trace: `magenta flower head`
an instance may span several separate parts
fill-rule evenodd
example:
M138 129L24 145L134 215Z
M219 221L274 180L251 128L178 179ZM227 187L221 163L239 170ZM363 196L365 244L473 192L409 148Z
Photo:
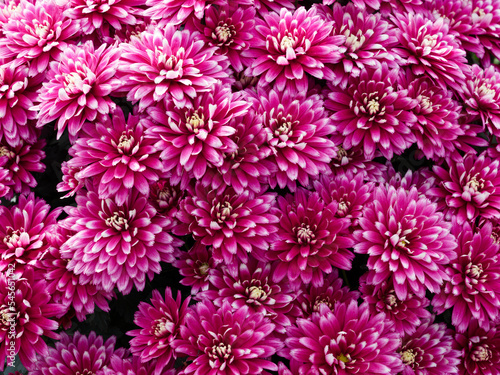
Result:
M195 18L199 20L203 19L206 10L211 9L213 5L223 6L227 4L226 0L155 0L146 0L144 4L148 7L143 13L144 16L149 17L153 20L159 20L158 25L161 28L167 25L180 25L191 18Z
M275 238L279 213L275 206L276 193L262 193L256 194L248 189L239 195L230 187L213 190L206 189L199 181L194 188L189 189L189 195L180 204L180 210L177 217L181 223L173 229L173 233L177 235L192 234L195 240L200 240L202 244L213 247L213 257L216 262L223 262L235 272L237 265L236 258L246 263L250 253L258 257L263 258L262 252L266 251Z
M350 3L343 7L339 3L335 3L332 10L327 14L328 19L334 20L333 35L346 36L345 42L341 45L346 48L339 62L332 66L334 78L331 84L345 89L348 83L349 76L358 77L366 67L374 68L385 62L392 67L397 67L392 49L397 44L396 31L388 22L381 17L380 13L370 14L365 10L361 9Z
M395 351L401 343L396 333L392 331L392 323L385 319L384 314L370 315L367 304L358 305L355 300L335 306L333 311L323 304L319 306L319 312L315 312L308 319L298 318L295 326L288 328L288 337L285 341L286 347L279 354L291 360L291 368L298 368L298 374L344 374L348 375L361 374L373 375L378 374L396 374L403 369L401 359Z
M438 293L444 281L448 281L449 277L445 271L444 265L456 258L455 248L457 247L455 237L450 233L451 225L444 220L442 213L438 212L435 204L419 194L416 188L407 189L390 187L376 187L373 194L373 204L365 206L363 217L359 219L360 229L354 232L355 243L354 248L355 252L369 255L368 268L374 271L367 280L367 284L376 285L392 278L396 296L401 300L407 300L409 293L422 297L425 295L426 289L434 293Z
M488 329L491 321L497 319L500 315L500 265L497 260L500 249L499 245L494 241L491 223L487 223L481 228L475 231L471 227L467 221L462 226L453 221L453 232L456 236L458 241L457 258L452 262L447 270L450 280L445 283L440 293L435 296L432 302L435 312L440 313L447 309L453 308L452 317L452 323L459 332L465 332L472 319L476 319L482 328Z
M500 22L500 0L472 0L472 25L473 33L479 40L480 45L484 46L485 50L492 53L496 58L500 58L500 31L497 26ZM489 58L486 55L484 60L488 62Z
M335 64L340 60L342 51L339 47L345 40L345 36L331 36L333 22L323 20L317 13L314 7L307 11L303 6L292 12L283 8L278 12L271 12L264 14L262 19L256 18L254 37L251 41L251 48L242 55L254 58L252 64L244 73L250 76L263 76L258 84L265 85L273 83L279 91L283 91L287 83L297 88L300 93L308 89L308 74L319 79L332 78L332 70L326 64Z
M402 71L399 83L401 87L408 90L408 96L416 101L417 105L412 110L417 119L412 128L412 132L416 139L417 146L421 152L426 158L431 159L445 158L456 150L456 139L465 134L458 121L461 108L452 98L452 93L448 90L436 85L426 76L418 78L413 74L411 70L407 69Z
M263 116L263 125L267 135L267 144L271 150L270 161L277 165L278 171L270 176L269 181L272 188L277 185L281 188L287 186L294 192L297 182L304 186L308 186L310 178L315 178L321 173L326 173L329 169L328 165L332 158L336 156L336 149L334 144L328 137L336 130L333 124L324 108L322 99L318 94L301 92L290 89L284 91L260 89L251 93L255 111Z
M240 72L250 65L253 59L243 56L242 51L247 50L250 46L250 41L253 37L252 31L255 25L255 7L250 7L236 6L233 4L228 4L217 9L213 7L208 8L205 13L205 23L203 24L197 20L188 26L197 30L204 35L206 40L209 45L218 47L217 54L225 55L228 59L231 67L235 72Z
M323 279L324 281L322 285L318 287L311 284L301 289L303 293L299 293L295 302L300 307L301 317L304 318L309 318L312 313L318 313L320 310L320 306L324 305L333 311L338 304L349 304L350 301L355 301L359 299L360 295L359 291L351 291L348 286L343 286L343 281L338 275L338 271L335 267L330 274Z
M130 340L130 349L133 355L140 357L142 363L150 363L154 360L155 368L154 374L157 375L161 374L162 370L171 366L176 357L171 345L178 335L179 327L183 320L190 300L189 296L181 305L181 294L179 290L174 301L171 290L168 286L165 291L164 299L156 289L152 291L151 305L142 301L139 305L139 309L135 314L134 319L134 323L142 328L127 332L127 335L134 337Z
M234 310L246 305L251 313L260 313L267 317L276 325L275 331L284 334L286 327L291 325L292 320L290 318L298 315L299 311L292 301L296 298L296 294L291 288L286 279L279 282L273 282L272 278L278 262L273 263L258 261L251 257L247 263L240 263L236 275L232 275L227 267L223 266L214 270L210 278L211 287L208 291L201 293L200 300L208 299L213 302L216 306L220 307L226 302L230 303Z
M57 135L59 139L67 125L71 141L76 140L78 134L85 121L101 120L116 107L108 96L121 85L120 81L114 77L116 73L121 52L116 48L102 45L96 50L91 41L80 46L72 45L65 49L59 61L51 62L47 77L48 82L44 82L38 98L41 103L37 107L40 111L38 115L38 127L57 119Z
M179 357L187 354L187 360L191 363L182 371L184 375L197 374L212 374L261 375L264 369L276 371L278 369L277 365L267 359L277 352L282 346L281 340L272 337L274 326L263 314L250 312L247 305L234 310L229 303L225 303L218 309L211 301L205 300L192 307L187 313L183 323L180 327L180 338L171 343Z
M320 287L323 283L324 273L331 273L334 267L346 270L350 269L354 254L346 249L352 246L352 241L343 234L350 222L346 219L335 218L337 207L337 202L327 204L322 201L318 193L299 188L294 195L278 196L278 205L282 215L279 225L278 240L273 242L267 256L271 260L280 260L273 276L273 281L278 282L287 276L290 283L297 289L303 284L308 284L312 282L313 286Z
M368 276L366 273L360 280L360 285L359 289L362 294L363 301L368 302L371 314L376 314L381 312L385 314L387 319L393 322L396 333L401 336L414 334L417 327L421 325L423 321L431 317L431 313L426 309L431 302L425 297L419 297L410 293L407 295L406 299L402 300L397 297L392 280L388 280L376 285L370 285L365 282Z
M98 374L109 365L112 356L124 357L125 353L124 349L115 349L116 338L113 336L104 341L103 337L97 335L92 331L87 337L76 330L73 336L69 336L64 332L62 332L60 341L56 342L54 348L50 348L47 356L39 356L35 362L35 369L30 373L34 375L61 375L84 374Z
M127 122L121 109L117 108L113 113L112 118L107 117L105 122L85 123L80 136L69 151L73 158L69 160L68 166L75 169L82 168L78 173L78 179L93 178L98 185L98 191L100 199L114 198L117 204L122 205L130 194L132 189L137 189L142 195L149 195L151 184L159 179L158 173L162 171L162 165L159 159L160 153L154 146L155 140L145 137L144 123L139 116L129 115Z
M472 320L466 332L456 334L455 338L458 348L462 350L462 359L459 365L459 374L494 375L500 374L500 326L497 324L486 330L480 327L477 321Z
M390 70L387 64L382 63L380 67L374 69L368 68L363 70L359 77L350 77L347 90L332 86L325 104L326 108L334 112L332 118L338 133L345 137L342 145L346 150L361 144L366 158L370 160L374 158L377 147L385 158L391 159L394 154L400 154L416 140L410 129L416 121L416 117L411 111L417 104L415 100L408 97L407 90L398 90L396 85L399 73L397 69Z
M27 369L31 369L37 361L37 354L47 356L47 346L42 336L58 340L59 336L55 331L59 328L59 324L51 318L64 313L64 306L51 303L51 298L48 292L46 283L40 271L36 271L29 266L23 269L21 274L16 271L13 276L6 277L7 272L0 272L0 313L2 318L0 322L1 326L0 333L0 370L4 370L5 359L12 348L18 356L21 362ZM12 337L12 327L15 327L15 337ZM10 293L13 289L14 296Z
M487 157L485 152L480 155L468 154L457 162L451 162L448 169L438 166L434 166L433 171L439 179L437 187L432 188L428 191L429 196L439 198L438 203L438 207L445 212L447 219L451 219L452 215L456 216L458 224L462 224L467 221L473 221L479 216L489 219L499 217L500 213L500 173L499 160Z
M401 375L430 375L457 374L459 361L462 355L461 351L457 350L454 338L454 331L447 328L445 324L441 323L432 323L433 317L425 318L422 324L418 326L413 334L409 334L404 337L399 352L403 362L404 368Z
M36 198L32 192L29 196L21 195L17 204L10 207L0 206L0 246L0 272L7 272L10 267L15 267L18 272L28 265L35 267L38 261L44 252L48 250L49 242L45 235L52 225L56 224L56 220L61 212L61 208L51 211L50 207L43 199Z
M63 227L76 233L69 238L61 249L64 258L70 259L68 269L80 277L84 284L88 282L101 287L106 291L110 291L115 287L124 294L129 294L134 284L138 290L144 290L146 274L151 281L154 274L159 274L161 270L160 261L172 263L182 242L171 237L164 229L170 223L170 219L156 214L156 210L147 202L147 198L141 195L135 190L129 195L123 205L119 205L112 199L101 200L95 191L83 191L76 196L77 206L65 208L69 216L60 223Z
M20 64L30 62L29 76L34 76L45 71L51 60L59 60L62 53L71 45L66 42L78 33L79 26L77 22L68 18L63 15L64 8L56 5L54 0L36 1L34 5L29 1L22 1L19 5L20 9L12 12L6 24L4 24L2 30L5 36L0 39L0 56L10 60L15 59Z
M484 70L475 63L472 67L472 72L466 83L464 90L465 107L468 113L475 118L480 117L484 127L493 135L500 136L500 71L493 65Z
M245 114L250 105L243 98L240 94L232 93L230 88L217 81L208 92L198 95L192 102L190 107L177 108L172 100L165 106L161 104L148 110L149 115L158 125L150 122L148 135L157 141L156 147L162 151L161 158L166 172L173 170L179 175L184 171L193 173L195 178L199 180L203 177L208 167L221 167L224 161L224 152L233 153L238 148L230 136L237 132L230 123L231 119Z
M85 186L84 180L79 178L78 174L82 168L75 168L68 166L68 161L63 161L61 165L62 181L57 184L57 192L68 192L63 198L74 196L77 192Z
M137 6L144 5L144 0L108 0L104 1L100 0L71 0L67 2L64 0L55 0L68 5L63 15L72 19L80 21L80 29L85 34L89 34L104 27L112 27L113 29L120 30L126 25L136 25L137 19L133 16L139 14L142 10Z
M5 138L6 142L12 147L16 147L23 141L30 143L34 143L37 139L34 123L37 114L32 108L36 99L37 95L36 91L44 78L42 74L32 78L28 78L28 67L24 64L16 67L15 63L8 63L0 66L0 139Z
M119 47L121 51L119 73L123 85L119 91L127 93L127 100L133 103L139 102L139 110L142 111L158 102L164 101L168 102L173 100L176 107L192 106L190 100L196 97L199 93L209 91L218 79L227 79L228 75L226 71L227 60L225 56L215 55L217 48L206 46L199 33L186 30L180 31L171 24L162 29L160 27L150 28L136 36L132 37L129 43L122 43Z
M444 89L449 87L459 93L463 91L466 77L464 73L470 70L465 56L465 52L460 43L453 34L449 32L449 26L441 17L434 21L425 17L420 13L397 13L391 19L400 31L397 35L401 47L394 50L404 61L404 65L409 65L416 76L425 74Z

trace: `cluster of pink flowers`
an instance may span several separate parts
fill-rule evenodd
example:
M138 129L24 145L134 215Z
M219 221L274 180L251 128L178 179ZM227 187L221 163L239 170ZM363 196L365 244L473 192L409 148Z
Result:
M400 375L495 375L500 373L500 69L500 0L236 0L0 0L0 370L9 371L14 357L33 375L164 375L330 375L337 374ZM142 295L119 339L78 328L92 321L89 317L114 311L114 302L131 295ZM39 193L44 174L55 170L59 181L49 194L66 199L59 204ZM166 282L171 272L180 283Z

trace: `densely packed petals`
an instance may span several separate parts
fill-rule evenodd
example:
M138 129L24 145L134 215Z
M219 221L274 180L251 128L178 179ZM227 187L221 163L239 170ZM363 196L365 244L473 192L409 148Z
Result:
M166 25L178 25L184 23L188 18L193 17L199 20L203 18L205 11L212 8L213 5L221 6L226 4L228 0L150 0L146 0L145 4L148 8L143 13L144 16L149 17L154 20L159 20L158 26L163 27Z

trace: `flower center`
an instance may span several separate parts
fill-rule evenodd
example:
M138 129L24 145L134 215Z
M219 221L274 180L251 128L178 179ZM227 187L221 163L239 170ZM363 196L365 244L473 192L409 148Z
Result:
M15 231L11 226L7 227L6 235L3 240L4 244L6 244L9 248L13 248L22 247L23 245L21 241L21 237L22 233L26 233L23 227Z
M429 97L428 97L424 95L419 95L417 98L418 102L419 100L420 108L421 110L426 113L432 112L433 103L432 102Z
M47 20L44 20L42 24L38 21L34 19L33 23L35 27L35 31L36 35L40 37L40 39L47 39L47 38L51 32L51 27Z
M275 136L280 137L284 136L288 139L293 133L293 132L292 128L294 123L291 120L290 116L286 116L288 117L283 117L279 123L279 125L274 132Z
M297 37L292 35L293 34L288 33L288 35L283 36L282 40L281 38L280 47L282 52L287 52L285 51L289 48L294 48L297 43L298 39Z
M153 326L153 333L157 338L161 338L169 335L173 332L175 328L175 324L169 319L166 317L162 317L160 318L155 320Z
M216 208L217 214L216 212L217 221L220 223L224 222L225 220L231 216L232 211L232 207L230 203L226 201L221 204L220 202L216 204Z
M349 354L347 354L347 356L342 353L340 353L336 358L338 359L336 360L342 361L340 362L346 363L350 361L351 359Z
M267 296L267 294L261 286L258 286L254 285L246 289L246 291L250 300L258 300L262 301L266 300Z
M199 264L198 266L199 274L203 276L207 275L209 271L210 267L210 266L207 262L201 263L202 262L196 261L202 264Z
M379 112L380 108L380 104L378 101L378 97L370 100L367 105L368 113L373 116L374 115Z
M129 130L127 130L122 132L122 134L119 139L118 145L116 146L119 153L122 154L129 154L134 144L134 137L131 135Z
M402 359L404 364L408 366L412 366L415 362L415 358L416 360L417 353L415 353L413 349L410 349L406 350L402 353L401 354Z
M14 308L16 307L10 308L5 304L0 307L0 322L1 326L0 329L6 331L8 330L10 326L12 321L17 319L18 315L15 311L12 311L16 309Z
M486 15L486 13L483 8L477 7L472 11L473 15L478 16L480 20L481 19Z
M108 226L113 228L119 231L127 230L129 227L128 220L124 217L124 213L123 211L113 212L113 216L107 218L105 221Z
M15 153L5 146L1 146L0 149L0 157L5 156L9 159L14 159L16 155Z
M182 76L182 60L173 55L168 55L163 52L163 49L156 47L154 53L154 57L150 56L151 59L157 61L157 65L159 72L159 76L156 77L154 81L156 85L160 83L165 79L176 79ZM184 48L180 47L177 52L177 54L182 56L184 53Z
M322 304L326 305L329 309L333 309L333 304L329 296L323 295L319 295L321 296L316 296L314 303L312 308L314 312L319 312L320 307Z
M294 230L296 232L297 238L298 243L301 244L305 243L307 244L314 243L315 237L314 231L313 230L310 225L305 223L301 223L300 227L295 227Z
M488 345L484 344L474 348L474 349L471 355L472 360L476 362L488 361L492 356L492 352Z
M64 87L66 92L70 94L74 94L80 92L83 85L82 80L83 82L82 78L78 72L73 72L68 74L64 73L63 72L64 82Z
M476 80L477 87L476 85L475 92L477 96L484 97L489 96L493 98L494 94L495 96L495 91L492 87L491 83L485 82L483 81L480 86Z
M202 109L198 109L193 113L190 116L186 115L186 125L187 129L195 134L199 134L199 129L204 127L205 122L204 121L204 116L202 112Z
M429 50L436 46L437 42L437 36L435 35L429 35L429 34L425 36L422 42L422 47L424 47L424 54L426 54L430 53L430 51L426 51L426 49L430 49Z
M484 181L482 178L478 178L479 173L476 173L472 178L469 174L469 179L467 182L464 190L465 190L472 194L475 194L484 187Z
M386 296L385 300L386 306L388 310L391 310L397 307L397 299L395 295L394 296L393 291L392 291Z
M232 353L231 345L229 344L219 343L216 345L212 346L212 350L208 352L208 356L213 359L218 359L224 361L222 362L227 362L224 360L226 360L231 357Z
M236 32L233 25L228 25L224 23L221 21L217 27L216 26L215 32L212 32L212 38L217 41L218 41L220 45L230 45L233 41L232 37L233 38L236 33Z
M345 44L348 48L350 52L354 52L360 48L364 43L366 38L363 34L362 30L358 30L357 34L352 34L349 29L346 29L344 33L345 37L346 35L346 40Z
M344 200L345 198L345 194L344 197L342 200L341 199L338 205L337 214L340 217L344 217L347 215L350 203L350 202Z
M74 374L77 375L94 375L96 374L92 371L87 369L85 369L81 371L78 371Z

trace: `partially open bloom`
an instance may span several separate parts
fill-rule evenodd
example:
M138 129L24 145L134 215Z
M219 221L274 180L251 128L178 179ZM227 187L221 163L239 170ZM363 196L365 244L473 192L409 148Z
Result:
M439 180L437 186L429 190L428 195L440 198L438 202L438 207L444 211L448 219L451 219L452 215L456 217L459 224L476 219L479 216L490 219L500 216L500 160L487 158L486 153L482 153L479 157L474 154L468 154L457 162L451 162L448 169L438 166L434 166L433 171L437 176Z
M368 311L368 304L362 304L359 308L356 300L336 305L332 312L325 304L319 305L319 312L314 312L309 319L298 318L295 326L288 328L288 337L285 341L286 347L280 354L290 359L292 368L297 367L300 374L344 374L348 375L361 374L371 375L380 374L395 374L402 370L402 362L396 351L400 343L397 333L391 331L392 323L385 319L384 314L370 315Z
M215 305L220 307L226 302L230 303L234 310L246 305L250 308L250 313L259 313L269 318L276 326L275 330L280 333L285 333L285 328L291 324L290 316L298 315L298 309L293 303L296 294L290 287L286 279L279 282L272 282L272 276L275 271L277 263L259 262L251 258L248 263L240 263L236 274L232 275L225 266L220 267L213 272L210 278L211 288L202 294L200 298L212 301Z
M279 219L277 210L275 206L276 193L261 193L256 194L249 190L237 195L230 186L215 190L206 189L199 181L194 188L189 190L190 194L180 203L180 210L177 216L181 223L173 230L173 234L180 235L192 234L195 240L200 240L202 244L213 247L213 257L218 262L222 261L234 271L237 266L237 259L246 262L250 253L262 257L262 252L267 250L274 239Z
M134 284L138 290L144 289L147 274L149 279L161 271L160 261L173 262L179 246L183 243L172 237L163 230L169 223L170 219L156 214L156 210L147 202L147 198L141 195L135 190L130 193L123 205L119 205L112 199L101 200L95 191L82 192L76 196L77 207L68 207L66 210L69 216L60 223L64 228L77 232L62 246L63 257L70 259L68 269L79 275L83 283L90 282L101 287L106 291L110 291L115 287L124 294L129 294Z
M46 237L46 233L52 225L56 224L56 220L62 209L56 209L50 212L51 208L43 199L36 198L32 192L29 196L20 195L18 204L11 207L0 206L0 271L6 272L9 267L15 267L20 270L27 265L36 266L37 262L42 254L48 249L49 243Z
M194 306L186 315L184 322L180 327L180 338L176 340L172 344L179 356L186 354L190 363L183 371L184 375L197 374L212 374L261 375L264 369L277 370L277 365L267 359L282 347L281 340L270 337L274 329L274 325L263 314L250 312L247 305L234 310L229 303L224 303L221 308L216 308L211 301L206 300Z
M16 67L14 63L0 65L0 141L3 137L10 146L14 147L19 145L21 141L32 143L37 140L34 123L33 121L36 117L36 112L32 110L37 96L36 90L44 77L42 74L32 78L28 78L28 67L24 64Z
M466 75L463 73L469 70L464 50L454 34L449 33L449 26L441 17L434 21L425 17L422 13L398 13L392 19L396 26L400 31L397 35L402 48L398 48L394 51L404 60L404 64L410 66L416 77L424 74L432 79L436 85L440 85L444 90L449 86L457 92L462 92L465 84Z
M262 76L260 81L261 85L274 83L276 88L281 91L286 87L287 81L299 91L307 91L308 81L307 73L319 79L332 77L332 71L326 64L333 64L338 62L341 58L339 45L345 40L345 36L331 36L333 23L322 19L316 12L314 8L306 11L303 6L294 12L282 8L279 13L271 12L264 15L262 19L257 18L253 39L251 41L251 48L243 53L246 56L254 58L252 64L244 73L250 76Z
M31 374L34 375L59 375L82 374L97 374L109 365L111 357L115 355L119 357L123 357L125 353L124 349L115 349L116 338L113 336L104 341L103 337L97 335L93 332L86 336L77 331L71 337L64 332L61 333L61 339L55 343L55 348L49 348L48 356L40 356L34 361L35 367Z
M133 337L130 341L130 349L133 354L140 357L142 363L149 363L155 360L155 375L159 375L164 368L172 364L176 357L171 345L173 341L178 335L179 327L184 318L190 299L189 297L181 304L181 295L179 290L174 301L171 290L168 286L165 291L165 297L163 298L157 289L152 291L151 304L143 302L140 303L137 311L134 316L134 323L142 328L127 332L128 335Z
M450 280L445 283L440 293L435 296L432 302L435 312L442 313L445 309L453 308L452 321L458 332L465 332L473 317L481 327L488 329L491 322L500 316L500 266L498 259L500 248L492 236L492 226L489 222L475 232L466 221L462 226L454 223L453 232L457 236L458 247L457 252L458 258L452 262L447 270Z
M136 36L132 36L130 42L121 44L119 76L123 83L120 91L127 93L127 99L133 103L139 102L139 107L141 111L151 106L156 102L173 100L177 107L193 106L188 102L200 93L209 91L217 79L224 79L229 76L225 70L226 57L215 54L217 47L208 47L198 33L186 30L178 31L174 25L168 25L163 30L158 27L152 29L150 28Z
M462 353L455 348L454 331L447 328L445 324L441 323L432 323L433 319L429 316L422 324L418 326L413 334L407 334L403 339L401 347L399 351L403 362L404 368L402 372L403 375L441 375L445 374L450 375L458 373L458 366Z
M0 55L10 60L16 59L19 65L30 61L29 76L33 76L46 70L51 60L59 60L61 53L69 47L68 40L78 33L78 22L70 19L63 15L64 8L56 5L54 0L46 1L36 1L34 5L29 1L22 1L19 5L20 9L12 12L7 22L2 27L5 37L0 39Z
M350 269L354 254L346 249L352 246L352 241L344 236L343 232L349 224L349 220L336 218L337 202L327 204L322 201L318 193L299 188L294 195L278 196L278 205L282 215L279 225L278 240L273 242L267 256L271 260L280 260L273 276L273 280L278 282L287 276L291 284L295 287L300 287L301 283L307 284L311 283L317 287L323 285L324 273L331 273L334 266L346 270Z
M363 69L359 77L350 76L347 90L332 86L328 98L325 102L326 107L334 112L332 118L338 133L344 136L343 147L348 150L361 144L365 157L370 160L374 158L377 147L384 156L389 159L395 154L400 154L416 140L411 131L411 127L416 120L415 116L411 111L416 105L415 100L407 96L407 90L398 90L396 85L398 76L398 70L390 70L384 62L380 67Z
M78 179L93 178L98 187L98 191L100 199L114 198L118 205L123 204L133 188L137 190L144 195L149 195L150 190L149 186L159 178L159 174L162 170L162 165L159 159L160 151L154 147L155 140L145 137L144 123L139 116L129 115L127 122L121 109L117 108L113 113L111 118L107 116L105 122L86 123L83 128L81 136L76 140L69 152L73 157L68 161L68 166L75 169L82 168L78 173Z
M169 25L178 25L183 23L190 17L194 17L200 20L204 17L205 11L215 5L225 5L227 0L150 0L146 0L145 4L147 8L143 13L144 16L149 17L153 20L159 20L158 24L160 28Z
M63 198L74 196L79 190L83 188L85 184L83 180L78 177L78 173L80 172L82 168L76 168L69 166L67 161L63 161L61 165L62 178L61 182L57 184L57 192L68 192Z
M225 152L235 152L237 147L231 137L237 130L229 123L233 118L245 114L249 106L243 99L241 95L231 92L230 86L225 86L219 81L211 87L209 92L198 95L192 102L192 107L177 108L174 103L170 101L165 106L161 104L148 110L151 117L159 125L153 124L149 125L148 135L157 141L155 145L158 149L162 150L161 157L165 171L174 170L179 176L184 171L193 173L195 178L199 180L203 177L208 167L219 167L223 164Z
M359 221L361 229L354 232L355 243L354 248L355 252L370 255L368 262L368 268L375 271L367 279L367 283L376 285L392 278L396 296L401 300L405 300L410 292L422 298L427 289L435 293L439 292L440 288L444 281L449 281L449 276L445 271L444 265L456 258L455 248L457 247L455 237L450 233L451 225L444 220L442 213L438 212L435 204L430 202L427 198L420 196L416 188L407 189L390 187L377 187L373 194L373 204L366 206L362 217Z
M113 110L116 106L108 96L121 85L120 81L114 77L117 70L119 59L119 49L112 47L108 47L103 44L97 50L90 41L82 45L77 46L73 45L67 47L64 51L60 61L51 62L47 77L48 82L44 82L38 98L39 103L38 127L57 119L57 136L59 139L67 125L71 141L74 141L84 122L101 119Z
M324 107L322 98L317 94L295 91L288 88L284 91L260 89L253 93L254 109L263 116L263 126L267 134L267 144L271 149L270 161L277 165L278 171L269 177L269 182L272 187L278 185L282 188L288 186L293 192L297 182L304 186L308 186L310 177L315 177L322 173L328 171L328 165L332 158L336 156L336 147L329 137L333 133L335 128Z
M42 335L58 340L59 335L52 331L59 329L59 324L51 318L64 312L64 306L51 303L51 298L47 290L47 286L42 274L28 266L20 272L8 277L6 276L7 272L0 272L0 370L4 370L5 359L8 352L12 347L25 368L31 369L37 362L37 354L47 356L47 346ZM11 329L13 326L16 337L12 338ZM14 291L14 298L9 297L10 291Z

